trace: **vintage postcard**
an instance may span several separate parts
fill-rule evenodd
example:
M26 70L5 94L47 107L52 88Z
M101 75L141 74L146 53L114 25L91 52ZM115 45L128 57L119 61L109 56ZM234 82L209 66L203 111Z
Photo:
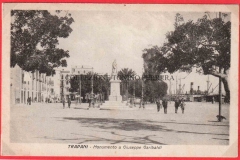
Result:
M238 108L239 10L238 5L199 5L121 4L87 4L27 3L4 3L3 7L2 94L2 155L21 156L63 156L164 157L236 157L238 149Z

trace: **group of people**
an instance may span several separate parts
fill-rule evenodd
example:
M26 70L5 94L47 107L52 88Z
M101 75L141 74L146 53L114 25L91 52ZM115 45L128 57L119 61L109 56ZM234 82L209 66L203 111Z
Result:
M168 100L166 99L160 100L162 99L158 99L156 102L157 106L157 111L159 112L162 107L164 108L164 114L167 114ZM178 109L178 107L181 107L182 113L183 114L184 114L185 104L183 97L182 99L176 98L175 101L175 113L177 113Z
M50 98L45 98L45 103L51 103L52 102Z
M31 105L31 101L32 101L31 97L28 97L27 100L27 105Z
M102 104L103 100L103 95L98 93L96 94L87 93L85 96L85 98L89 104L89 109L92 105L94 108L95 104L95 103L99 103L99 105Z
M182 113L183 114L184 114L185 104L183 97L181 100L178 98L176 98L175 101L175 113L177 113L178 109L178 107L181 107Z
M86 101L89 103L89 107L93 106L94 108L95 103L97 103L102 104L103 100L103 95L101 94L93 94L87 93L85 97ZM71 104L71 100L70 96L68 96L66 101L65 97L62 97L63 110L65 107L65 103L69 104L68 105L68 108L70 108Z
M158 99L156 102L157 106L157 110L159 113L161 107L162 108L163 106L164 110L164 114L168 114L167 113L168 102L167 99L162 99L164 100Z

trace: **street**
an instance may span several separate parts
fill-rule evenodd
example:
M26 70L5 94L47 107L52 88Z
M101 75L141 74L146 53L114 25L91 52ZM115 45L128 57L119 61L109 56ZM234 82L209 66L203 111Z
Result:
M19 104L11 107L10 138L11 142L16 143L56 143L79 144L135 144L176 145L227 145L229 142L229 104L222 104L222 115L227 118L221 122L217 122L218 108L218 103L213 104L205 102L187 102L185 108L185 114L181 113L180 107L177 114L175 114L174 102L168 103L168 114L163 114L163 107L158 113L157 110L156 104L147 104L145 109L138 109L138 105L135 110L100 110L97 108L93 108L87 109L88 104L84 103L76 105L72 102L71 108L63 108L61 103L55 103L43 104L37 103L30 105L32 106Z

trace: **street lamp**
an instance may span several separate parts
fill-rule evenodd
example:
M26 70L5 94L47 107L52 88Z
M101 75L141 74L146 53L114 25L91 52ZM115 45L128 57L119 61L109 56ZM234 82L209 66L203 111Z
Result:
M93 69L92 67L92 72L91 85L92 89L91 92L93 95Z
M126 81L127 91L127 104L125 105L128 105L128 88L129 80Z
M133 80L133 104L135 107L135 80Z
M47 87L46 85L47 94L47 98L51 99L50 98L51 95L47 93L49 93L49 88L51 84L50 83L51 79L50 78L49 82L46 83ZM54 65L50 62L48 62L48 66L52 67L51 68L51 73L50 77L52 77L52 70ZM51 89L51 88L50 87L50 89Z
M143 107L144 109L144 104L143 99L144 101L144 86L143 75L142 78L142 92L141 99L140 108ZM142 68L142 76L144 72L144 68Z
M94 101L93 88L93 68L92 66L91 79L91 99L90 108L92 106Z
M81 106L81 72L79 75L79 102Z

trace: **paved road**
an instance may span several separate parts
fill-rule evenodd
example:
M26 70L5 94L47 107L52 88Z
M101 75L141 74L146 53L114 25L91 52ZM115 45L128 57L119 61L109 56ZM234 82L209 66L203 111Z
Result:
M146 105L146 109L126 110L101 110L94 108L87 110L87 104L78 105L72 104L70 109L67 108L63 109L61 103L49 104L34 104L30 106L24 105L11 106L11 117L10 138L12 142L37 143L62 143L107 144L164 144L179 145L184 144L219 145L226 145L229 141L229 105L223 105L222 114L228 119L221 122L217 122L218 104L191 102L187 103L184 115L179 111L179 113L175 115L173 103L172 101L168 108L168 114L163 114L163 110L157 112L156 105L152 104Z

